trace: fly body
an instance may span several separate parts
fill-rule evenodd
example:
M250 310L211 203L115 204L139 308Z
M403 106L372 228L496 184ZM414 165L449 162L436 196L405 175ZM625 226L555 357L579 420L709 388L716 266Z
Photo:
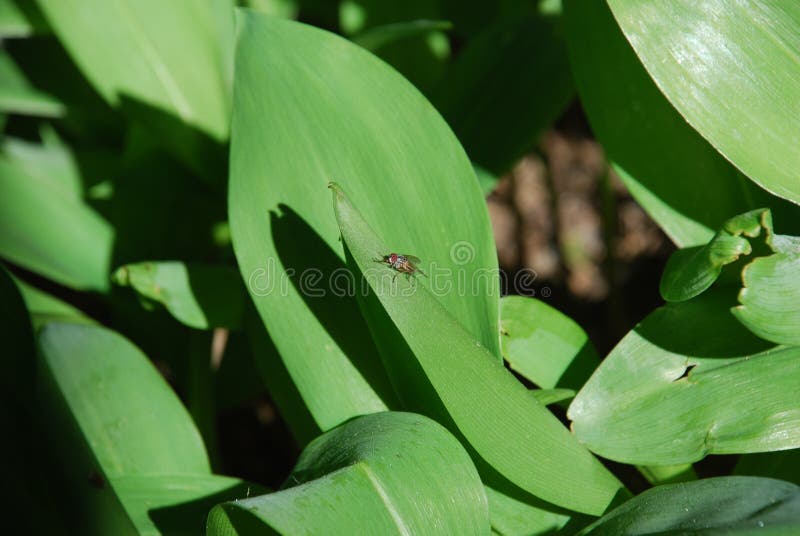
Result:
M409 277L417 273L426 276L426 274L416 265L421 262L419 258L412 255L391 253L375 260L375 262L386 264L397 272L402 273Z

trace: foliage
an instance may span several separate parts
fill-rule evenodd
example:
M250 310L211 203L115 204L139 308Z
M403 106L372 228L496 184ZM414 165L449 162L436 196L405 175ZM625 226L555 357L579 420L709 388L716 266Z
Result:
M26 533L134 534L387 533L609 534L798 532L800 467L800 237L800 109L800 7L789 2L526 1L212 0L7 0L0 3L0 303L0 332L4 341L3 410L10 510ZM582 326L540 299L501 295L498 260L484 195L571 105L583 109L612 169L678 248L666 265L659 290L666 303L648 314L602 360ZM224 411L260 394L265 388L302 452L279 490L227 475L219 447ZM715 453L737 457L706 479L699 463ZM393 251L409 257L391 267L380 260ZM626 465L634 465L653 487L645 490Z

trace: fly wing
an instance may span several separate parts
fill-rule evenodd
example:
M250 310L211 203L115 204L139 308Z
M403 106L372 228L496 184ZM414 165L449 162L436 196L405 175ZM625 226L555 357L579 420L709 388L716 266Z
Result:
M421 260L417 257L413 255L403 254L404 257L409 261L414 264L420 264Z

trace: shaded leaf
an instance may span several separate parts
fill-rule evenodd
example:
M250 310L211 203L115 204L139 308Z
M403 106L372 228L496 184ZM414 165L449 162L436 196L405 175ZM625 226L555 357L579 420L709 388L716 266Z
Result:
M410 413L386 412L356 418L322 435L307 446L289 478L287 488L272 494L224 504L215 508L209 515L207 534L252 534L256 532L288 534L310 533L355 534L374 533L389 534L486 534L489 530L488 508L482 484L472 462L457 440L438 424L424 417Z
M689 123L735 165L760 185L779 196L800 204L800 182L796 176L800 165L800 112L800 79L797 75L800 55L800 5L792 2L745 2L732 4L723 0L698 3L687 0L668 2L629 0L610 0L609 4L617 21L649 74L664 94Z
M729 311L735 298L723 288L707 292L690 301L669 304L654 311L622 339L576 396L568 411L574 434L593 452L616 461L645 465L671 465L697 461L709 454L748 453L800 447L800 413L798 409L796 386L800 380L800 347L776 348L743 329Z
M408 38L426 34L432 31L442 31L452 29L452 24L447 21L433 20L427 20L424 19L405 22L399 22L376 26L368 29L351 38L353 42L373 52L378 50L385 45Z
M531 12L502 18L469 41L437 88L434 101L457 135L473 162L497 175L507 172L516 160L532 148L538 137L563 111L573 96L573 84L568 62L566 44L555 22Z
M125 265L116 270L112 277L116 284L132 287L142 297L163 304L176 319L192 328L207 329L219 327L240 328L246 296L239 276L233 268L220 265L189 264L173 261L171 262L147 262Z
M506 296L501 301L501 343L504 356L511 368L535 384L545 389L560 387L579 389L599 364L599 359L586 334L579 325L562 313L539 300L518 296Z
M65 114L64 105L52 96L33 87L5 50L0 50L0 112L21 114L45 117L59 117Z
M332 183L335 213L344 241L353 260L352 266L363 274L373 293L363 305L371 332L379 343L384 364L403 402L409 407L425 413L446 425L468 445L481 471L495 471L524 490L554 504L582 512L599 514L607 507L621 485L601 464L582 448L556 418L534 400L533 396L439 302L431 289L425 288L419 279L392 282L391 268L375 268L374 257L387 247L338 186Z
M749 454L741 456L734 469L733 474L740 475L761 476L774 478L778 478L800 485L800 449L793 449L784 451L765 453Z
M646 491L615 509L590 526L580 534L596 536L604 535L687 534L795 534L800 528L800 487L780 480L752 477L716 477L693 482L659 486Z

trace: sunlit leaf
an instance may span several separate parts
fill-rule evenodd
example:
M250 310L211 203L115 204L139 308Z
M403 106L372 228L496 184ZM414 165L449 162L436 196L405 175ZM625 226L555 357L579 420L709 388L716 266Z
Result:
M37 339L42 360L37 371L37 399L46 435L56 447L48 450L54 464L60 468L58 482L73 491L64 503L82 533L117 534L133 530L142 533L196 533L201 530L206 513L215 503L247 495L247 485L236 479L211 475L207 455L198 431L179 399L155 368L139 350L123 337L103 327L66 323L49 323L42 328Z
M689 301L668 304L654 311L617 345L574 399L568 412L574 434L593 452L616 461L645 465L671 465L697 461L709 454L745 453L787 449L800 446L800 415L796 386L800 380L800 347L778 348L746 331L729 312L735 301L734 294L723 288L709 291Z
M48 180L41 176L31 175L4 159L0 157L0 255L13 262L65 285L80 289L106 290L110 284L108 278L113 236L113 231L107 222L81 200L66 196Z
M384 364L402 400L408 407L427 414L446 425L463 440L474 454L479 470L489 472L489 467L520 488L554 504L582 512L598 514L605 510L621 485L600 463L584 450L555 417L539 404L502 364L442 306L434 295L435 289L416 279L407 281L393 279L390 267L375 268L374 257L387 247L337 184L331 184L335 211L344 241L353 260L352 267L363 274L373 293L361 303L371 331L378 342Z
M176 319L189 326L199 329L206 329L218 327L240 328L246 295L239 276L233 268L219 265L189 264L174 261L170 262L147 262L125 265L116 270L112 278L117 284L131 287L143 297L163 304Z
M221 140L227 138L229 101L230 57L232 42L232 6L230 0L216 0L205 2L163 2L156 0L119 0L112 2L100 0L37 0L58 37L96 89L113 105L118 105L123 98L132 99L174 115L186 123L194 126L216 139Z
M506 296L501 301L501 343L504 357L509 363L512 369L544 389L559 387L579 389L588 378L599 363L599 359L586 334L579 325L563 314L539 300L518 296Z
M792 2L728 2L724 0L713 0L699 3L688 0L668 2L632 0L609 0L609 4L620 26L649 74L664 94L689 123L735 165L760 185L779 196L800 204L800 182L796 173L800 166L800 79L797 75L800 55L800 4Z
M615 170L635 198L676 244L682 247L705 244L731 215L766 206L772 207L777 221L784 225L798 225L797 209L759 188L739 172L687 123L664 96L650 77L618 26L606 2L564 1L570 60L581 101L596 136L603 146ZM640 6L655 5L650 1L643 1ZM746 104L741 110L750 110Z
M428 534L486 534L490 530L487 502L480 479L470 458L455 438L439 425L427 418L410 413L386 412L356 418L324 434L307 446L289 478L285 489L272 494L224 504L214 509L209 516L207 535L253 534L261 532L287 534Z
M739 305L732 309L734 316L751 331L762 338L781 344L800 345L800 257L800 238L777 235L772 242L776 254L755 259L742 270L743 287L739 294Z
M366 324L356 303L326 185L334 177L347 187L384 235L391 249L423 258L422 268L460 275L468 289L440 293L439 301L468 331L499 357L497 261L486 207L467 156L439 115L417 90L384 63L356 45L322 30L241 10L232 132L229 208L233 243L242 276L292 381L320 428L326 430L354 416L398 406Z

